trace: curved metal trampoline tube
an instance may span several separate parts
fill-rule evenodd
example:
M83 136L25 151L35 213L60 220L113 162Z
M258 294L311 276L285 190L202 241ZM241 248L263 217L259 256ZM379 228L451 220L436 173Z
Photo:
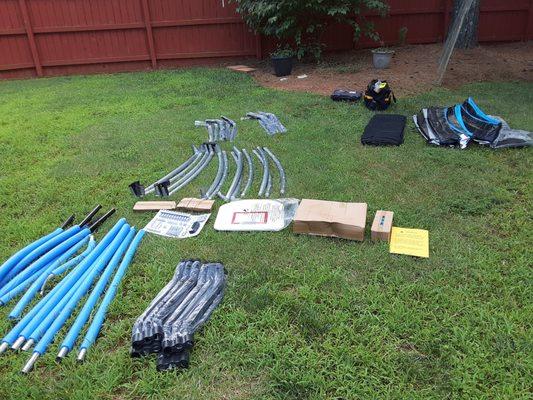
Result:
M175 183L171 185L168 189L169 193L169 196L175 193L181 189L192 181L205 169L212 159L214 155L213 148L212 150L211 146L205 154L206 156L200 164L198 164L196 168L192 170L181 179Z
M270 174L269 174L267 183L267 187L265 193L265 197L268 198L270 197L272 187L273 183L272 175Z
M259 147L257 147L257 148L253 150L254 154L258 157L263 166L263 175L261 184L258 196L262 197L267 189L270 172L269 174L269 167L268 160L263 150Z
M244 198L247 192L251 186L254 178L253 162L249 154L246 149L242 149L242 153L243 153L247 161L249 172L247 181L240 195L241 198Z
M165 180L160 180L153 184L153 190L150 192L146 192L146 194L153 192L159 196L163 195L161 192L160 185L163 184L171 185L182 178L196 168L201 162L203 157L205 156L206 152L203 147L202 147L198 153L194 155L191 163L183 170L168 180L164 181Z
M228 193L230 201L231 200L235 199L237 194L238 194L241 184L243 176L244 170L244 162L242 154L238 149L234 147L234 152L231 153L234 158L238 167L237 170L238 174L237 181L233 190L231 193Z
M278 158L266 147L263 147L264 152L272 159L277 168L279 172L280 180L280 195L284 195L285 194L286 186L286 175L282 165Z
M241 178L243 165L242 154L236 149L238 153L236 154L233 152L231 153L234 159L236 164L236 168L235 172L234 177L226 195L223 194L219 191L217 195L225 201L231 201L234 197L233 198L234 193L237 189Z
M161 196L170 196L170 191L186 179L193 175L198 168L204 163L209 156L209 151L203 151L203 146L200 155L196 161L183 173L178 177L174 179L157 184L155 189L156 195Z
M216 145L215 150L217 154L218 164L218 168L217 173L212 183L208 189L205 193L203 197L205 199L209 198L209 197L213 191L214 191L223 175L224 169L224 161L222 153L223 153L220 147L221 146Z
M155 186L160 183L169 180L175 180L179 178L185 170L199 158L204 151L195 149L195 153L187 160L178 167L146 188L144 193L148 194L155 191Z
M218 194L224 183L227 178L229 170L229 162L226 151L222 151L223 163L223 171L222 176L216 187L209 194L206 198L210 200Z

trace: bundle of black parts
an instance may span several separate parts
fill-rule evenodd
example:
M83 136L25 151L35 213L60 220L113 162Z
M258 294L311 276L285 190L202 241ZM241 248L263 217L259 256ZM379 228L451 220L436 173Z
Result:
M153 353L157 354L157 369L161 371L177 368L187 368L189 364L189 355L194 343L194 334L209 318L223 298L226 278L224 268L221 263L204 263L199 260L184 260L178 264L172 279L159 293L142 315L138 318L133 327L131 357L138 357L145 356Z

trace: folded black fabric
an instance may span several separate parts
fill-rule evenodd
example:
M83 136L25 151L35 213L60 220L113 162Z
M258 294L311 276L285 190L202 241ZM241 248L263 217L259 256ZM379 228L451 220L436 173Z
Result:
M351 90L336 89L331 96L332 101L338 101L355 102L361 99L362 95L362 92Z
M378 114L373 116L368 124L365 128L364 132L361 138L361 143L365 145L376 145L380 146L387 145L399 145L403 143L404 135L404 130L406 122L406 117L402 115L388 114Z

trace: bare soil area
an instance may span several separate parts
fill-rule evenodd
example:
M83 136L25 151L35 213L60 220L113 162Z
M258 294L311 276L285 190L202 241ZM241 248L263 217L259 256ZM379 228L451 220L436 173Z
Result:
M261 85L285 90L311 92L328 95L336 88L363 90L370 81L375 78L388 80L397 95L401 96L418 94L426 91L432 87L437 77L437 62L442 50L442 44L432 44L428 45L412 45L395 48L395 53L390 68L383 70L377 70L372 65L372 55L368 49L326 55L321 63L310 63L296 62L292 75L283 80L273 75L269 61L258 63L254 67L259 68L252 74ZM504 44L485 45L469 50L455 50L442 85L451 88L475 81L513 81L520 80L533 81L533 42L521 42ZM298 79L297 75L307 75L306 79Z

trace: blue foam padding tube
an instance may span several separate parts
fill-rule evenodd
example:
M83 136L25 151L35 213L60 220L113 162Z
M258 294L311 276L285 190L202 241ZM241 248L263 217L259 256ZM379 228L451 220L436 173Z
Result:
M50 273L59 266L64 263L80 250L89 240L89 236L86 237L67 250L64 254L55 261L47 266L36 281L32 284L10 313L8 318L18 318L24 309L39 290Z
M91 233L90 229L85 228L61 243L51 249L45 254L16 276L5 286L0 291L0 296L4 296L32 276L34 277L34 279L21 288L19 288L17 293L12 294L9 298L10 299L23 290L25 286L37 279L44 268L51 262L53 262L64 254L68 249L81 241ZM0 300L5 304L8 300L4 302L3 297Z
M62 280L58 286L46 296L21 319L3 339L2 342L6 342L11 345L20 335L23 330L30 322L34 322L38 313L58 294L67 284L72 276L76 276L76 279L90 266L114 238L120 229L125 223L125 219L120 219L115 225L89 255L70 273Z
M2 340L2 342L6 342L11 345L17 338L21 332L38 314L41 310L54 295L66 284L67 279L64 279L56 285L52 291L51 291L28 312L11 330ZM76 271L81 269L79 264L72 272L73 274Z
M77 225L72 227L67 230L62 232L39 246L33 250L28 254L18 263L9 272L5 278L10 279L14 277L21 271L29 265L38 258L59 244L68 239L72 236L78 233L82 229Z
M29 311L27 315L22 318L2 340L2 342L5 342L11 345L19 336L21 336L25 329L30 323L34 323L39 316L39 314L43 307L54 297L56 293L64 287L68 282L64 279L49 293ZM78 266L71 272L73 273L78 270L83 269Z
M50 274L51 275L55 276L60 275L71 268L76 265L84 259L95 247L97 243L94 239L91 239L88 245L86 250L81 254L77 256L71 260L61 265L52 271Z
M109 246L105 248L98 258L92 263L88 267L84 272L82 276L77 279L71 279L70 283L63 289L63 296L59 297L53 304L49 304L41 311L41 315L36 318L36 323L31 323L23 331L21 335L26 338L30 338L37 342L46 332L50 326L81 287L89 283L89 287L97 274L101 271L102 262L107 262L123 239L129 229L129 225L124 224Z
M14 254L0 266L0 287L3 286L3 280L10 271L24 258L30 253L37 248L54 237L58 235L63 232L63 229L59 228L44 236L30 244L25 247Z
M25 338L32 339L35 341L39 339L57 316L65 305L92 272L94 264L85 269L81 277L76 281L74 283L70 282L62 286L67 286L67 293L48 309L46 314L42 314L42 309L36 316L34 320L29 323L22 331L19 335ZM43 306L47 308L47 305Z
M144 229L140 229L127 251L98 309L89 328L83 341L80 346L80 350L89 348L95 341L99 333L104 321L108 307L115 296L119 285L129 266L142 239L145 233Z
M136 231L132 226L125 240L123 241L106 268L77 317L64 339L60 347L61 348L65 347L70 351L83 327L88 320L92 311L106 286L117 265L133 239Z
M127 224L122 227L120 232L98 260L96 262L89 275L84 279L82 283L62 307L56 307L42 322L39 326L29 337L35 341L39 340L33 351L42 355L45 352L55 336L70 316L76 307L78 303L91 287L94 280L106 266L128 234L131 227Z
M0 297L0 306L4 306L14 297L18 294L26 289L33 282L39 277L41 271L37 271L35 274L31 275L21 282L14 287L9 288L7 292ZM47 268L55 263L59 258L58 256L57 258L48 263L44 268Z

